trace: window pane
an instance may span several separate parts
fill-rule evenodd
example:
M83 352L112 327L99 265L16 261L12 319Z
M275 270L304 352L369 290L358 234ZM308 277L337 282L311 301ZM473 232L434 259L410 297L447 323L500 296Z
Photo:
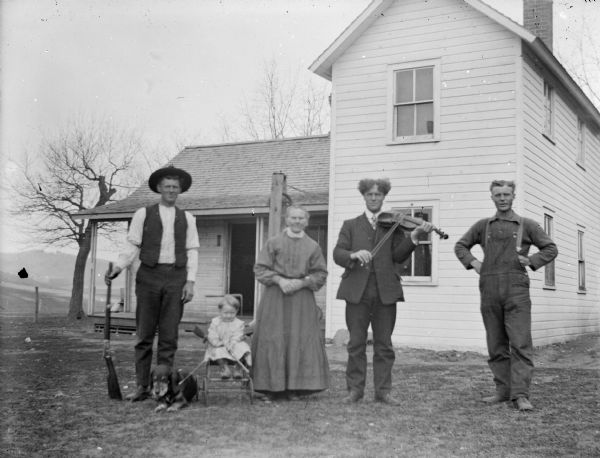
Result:
M433 134L433 103L417 104L416 106L417 116L417 135Z
M580 290L584 290L586 289L585 280L585 263L581 261L580 260L578 268L578 272L579 280L578 278L579 288Z
M410 136L414 135L414 105L409 105L403 106L396 107L396 119L397 123L396 130L396 136Z
M416 276L431 276L431 245L426 244L416 246L414 253L414 263L415 261L414 274Z
M324 257L326 258L327 248L327 227L322 225L316 226L309 226L305 229L305 233L319 244Z
M555 286L555 265L554 261L552 261L545 266L545 285L550 286Z
M415 101L426 100L433 100L433 67L429 67L427 68L418 69L414 72L416 73L415 78L416 87L415 88Z
M396 103L405 103L414 101L413 92L413 70L408 70L404 71L400 71L396 72L396 98L395 96Z

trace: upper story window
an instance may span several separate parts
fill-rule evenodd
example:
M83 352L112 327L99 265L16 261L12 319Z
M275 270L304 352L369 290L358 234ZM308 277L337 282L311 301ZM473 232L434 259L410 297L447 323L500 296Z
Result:
M544 286L552 288L555 287L555 262L554 260L544 266ZM554 234L553 225L553 216L544 213L544 229L550 238L552 238Z
M545 80L544 82L544 128L543 132L549 139L553 140L554 136L554 89Z
M582 120L578 118L577 125L577 156L576 161L578 165L585 166L585 155L586 143L585 128L585 124Z
M438 140L439 134L439 61L428 61L419 63L419 65L411 64L390 66L390 98L389 125L391 129L391 143L406 143Z

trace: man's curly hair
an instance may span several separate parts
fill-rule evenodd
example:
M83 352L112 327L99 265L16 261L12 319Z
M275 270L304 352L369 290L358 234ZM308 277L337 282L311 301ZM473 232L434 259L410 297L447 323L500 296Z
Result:
M382 178L376 179L366 178L360 180L358 184L358 188L359 192L363 195L374 186L376 185L378 190L385 195L387 195L391 188L391 184L388 178Z

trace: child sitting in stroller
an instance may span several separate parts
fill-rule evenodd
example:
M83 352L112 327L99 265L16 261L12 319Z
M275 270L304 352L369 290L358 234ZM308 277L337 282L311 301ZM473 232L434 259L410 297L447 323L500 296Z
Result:
M240 363L248 369L252 364L249 344L244 341L245 335L244 331L245 326L244 322L236 317L240 307L239 301L233 295L225 295L218 305L220 315L212 319L208 331L207 339L208 345L205 355L204 362L216 361L221 369L221 378L224 379L234 378L239 379L243 378L242 370L240 364L234 365L233 374L229 367L230 362L235 362Z

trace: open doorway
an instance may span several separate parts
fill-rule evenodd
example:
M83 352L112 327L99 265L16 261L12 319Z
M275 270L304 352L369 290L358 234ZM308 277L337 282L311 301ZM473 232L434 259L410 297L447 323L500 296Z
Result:
M253 223L231 224L230 260L229 285L228 293L233 294L241 294L243 298L243 313L247 316L253 316L254 310L254 291L255 279L253 269L256 256L255 246L256 234L256 223L252 222Z

